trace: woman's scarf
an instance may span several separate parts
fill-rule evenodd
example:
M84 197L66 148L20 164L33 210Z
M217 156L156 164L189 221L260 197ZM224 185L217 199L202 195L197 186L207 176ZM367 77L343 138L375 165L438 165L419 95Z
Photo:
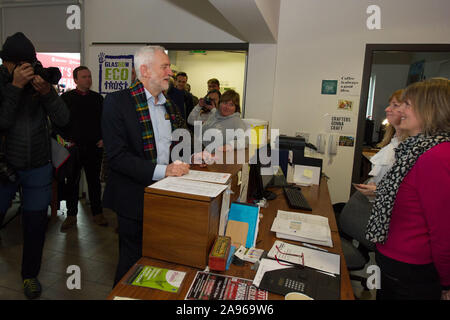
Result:
M404 178L415 164L418 158L425 152L440 143L450 141L450 133L444 132L433 135L429 135L421 134L407 139L402 142L395 151L395 155L396 161L392 167L377 186L375 202L372 208L372 212L366 230L366 238L375 243L384 243L387 239L391 217L392 210L396 199L397 192Z

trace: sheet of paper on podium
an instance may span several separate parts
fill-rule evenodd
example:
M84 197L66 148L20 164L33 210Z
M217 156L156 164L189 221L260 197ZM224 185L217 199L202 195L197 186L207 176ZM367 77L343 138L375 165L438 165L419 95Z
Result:
M149 186L149 188L159 189L162 190L197 195L204 196L213 198L217 196L228 187L227 185L214 183L210 183L199 181L185 179L181 179L178 177L167 177Z
M232 174L228 173L212 172L207 171L193 170L189 170L189 173L183 176L177 178L181 179L185 179L199 181L214 183L224 184L228 181Z

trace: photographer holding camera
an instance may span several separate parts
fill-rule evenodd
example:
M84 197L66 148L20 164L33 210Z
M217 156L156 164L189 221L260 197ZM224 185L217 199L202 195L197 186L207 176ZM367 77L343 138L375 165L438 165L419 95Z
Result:
M37 278L40 270L42 254L48 217L47 212L51 198L53 169L51 162L51 154L50 135L48 125L48 119L60 127L66 125L69 119L69 110L51 85L59 82L60 74L58 68L44 68L36 58L35 47L23 33L19 32L7 38L0 53L3 63L0 67L0 131L4 138L4 159L3 163L7 170L0 170L2 176L0 184L0 217L5 215L18 189L22 189L22 204L23 246L22 269L23 286L25 295L30 299L39 297L41 293L41 286Z
M202 121L203 124L209 119L210 115L216 112L221 94L219 90L212 89L214 90L209 91L205 97L200 99L198 105L196 105L189 115L188 120L187 119L188 124L193 125L195 121Z

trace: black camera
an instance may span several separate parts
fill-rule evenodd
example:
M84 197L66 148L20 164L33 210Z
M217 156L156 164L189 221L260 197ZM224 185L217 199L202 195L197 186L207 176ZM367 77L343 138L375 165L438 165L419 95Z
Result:
M206 104L207 105L213 105L213 101L210 97L206 97L205 96L204 101Z
M54 67L44 68L41 63L40 61L36 60L36 61L32 63L32 65L35 74L40 76L47 82L53 85L57 85L60 80L62 75L59 69L60 68Z

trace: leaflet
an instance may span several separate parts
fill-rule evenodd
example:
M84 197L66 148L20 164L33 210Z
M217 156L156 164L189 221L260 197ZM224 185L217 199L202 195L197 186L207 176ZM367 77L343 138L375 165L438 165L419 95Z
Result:
M239 278L230 276L211 273L207 273L202 271L198 271L194 280L185 298L187 300L268 300L268 292L264 290L259 289L252 285L252 280Z
M152 266L138 265L136 269L128 280L127 283L131 285L146 287L174 293L178 292L178 291L186 274L187 273L178 271L161 268L154 267Z

